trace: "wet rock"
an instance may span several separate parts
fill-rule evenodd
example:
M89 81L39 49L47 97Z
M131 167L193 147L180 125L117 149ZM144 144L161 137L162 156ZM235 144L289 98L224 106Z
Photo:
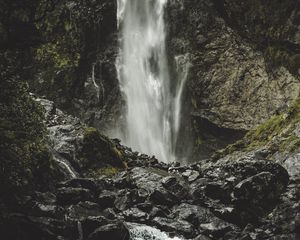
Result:
M178 200L175 196L169 193L169 192L162 188L154 190L154 192L150 195L150 199L154 204L163 205L171 206L175 204Z
M188 190L186 184L180 177L169 176L164 178L161 181L163 187L170 193L175 196L178 200L186 198L188 194Z
M135 168L130 171L129 175L132 180L132 182L137 188L141 189L145 189L149 194L153 192L158 188L161 187L161 183L159 182L165 177L170 175L165 171L153 168Z
M102 214L103 216L110 220L114 220L118 218L118 216L113 208L108 208L106 209L102 212Z
M31 206L26 206L30 208L25 211L31 214L30 215L34 216L38 216L58 218L63 216L64 214L64 210L63 208L56 205L51 204L51 205L41 203L34 201L29 205Z
M141 223L146 222L147 218L148 220L148 215L144 212L137 208L131 208L125 211L124 211L122 215L125 217L126 221L131 222L137 222Z
M228 232L233 230L236 228L235 226L220 219L214 218L211 222L203 224L200 224L199 228L206 235L213 236L213 238L219 238L223 236Z
M120 193L117 197L114 203L115 206L117 210L122 211L123 211L131 207L132 205L131 193L126 191L127 190L124 190L120 192Z
M200 224L208 223L218 218L208 209L200 206L198 206L185 203L173 207L171 215L172 216L176 219L178 219L186 221L193 224L193 225L197 226Z
M103 216L101 215L99 216L89 216L81 221L80 224L81 222L83 233L83 238L86 239L87 239L90 234L96 230L94 229L96 229L104 225L110 224L109 223L110 221Z
M236 208L232 205L224 205L218 204L218 206L214 208L212 208L213 213L218 217L228 222L233 223L239 225L243 224L245 221L245 219L247 219L246 222L247 222L249 218L249 213L247 217L244 217L242 213Z
M205 178L202 178L198 179L189 186L190 190L189 189L189 193L193 198L195 201L203 199L204 195L204 190L206 186L209 182L209 179Z
M126 171L122 172L116 175L113 180L116 187L121 188L129 188L133 187L130 185L132 184L130 180L129 175Z
M65 187L78 188L82 188L87 189L93 192L96 192L97 190L97 185L95 181L96 180L85 178L75 178L59 184L58 187Z
M195 181L200 175L201 174L197 171L188 169L189 170L187 170L184 172L182 174L183 177L187 178L188 181L191 182Z
M81 201L88 201L93 200L93 197L91 192L89 191L91 190L80 188L63 188L65 187L58 189L57 194L57 203L60 205L68 205L75 204Z
M129 231L125 225L123 224L125 223L110 223L112 224L105 225L98 228L92 233L89 235L88 240L110 239L117 240L129 240Z
M72 219L81 221L89 217L97 216L101 215L101 210L98 204L86 201L87 202L80 202L79 204L75 205L71 205L71 206L67 208L67 216Z
M116 193L111 191L107 191L105 190L101 193L100 193L97 199L97 202L102 209L114 207L114 203L116 199Z
M195 230L191 224L186 221L180 220L175 221L172 219L165 218L159 217L157 217L152 220L152 222L153 224L163 231L170 232L177 232L184 235L185 236L192 236L196 234Z
M143 203L140 203L136 205L137 207L138 208L145 212L149 213L152 209L153 208L153 204L151 202L147 202L147 201Z
M235 203L239 205L241 204L251 206L262 206L266 207L270 205L274 205L278 199L283 190L285 186L281 185L277 180L275 176L269 172L263 172L258 174L244 180L237 185L235 187L233 191L233 198Z
M34 196L32 197L39 202L44 203L42 204L47 204L52 205L50 204L55 204L56 200L56 198L55 194L54 194L50 192L44 192L46 193L39 192L35 192Z
M159 217L168 218L169 212L167 209L164 209L160 207L153 207L149 215L149 218L154 219L152 218Z
M210 240L212 239L204 235L198 235L197 237L192 240Z
M200 233L198 239L249 239L297 239L299 232L299 212L300 186L297 176L297 169L296 158L284 160L293 175L290 182L287 171L281 166L258 155L241 155L234 159L225 158L215 162L207 160L188 166L170 165L160 163L154 158L136 153L114 141L115 146L125 157L130 155L131 168L111 178L102 176L96 179L76 178L57 184L56 196L50 193L38 193L18 199L19 207L24 214L7 221L10 230L19 225L22 232L27 236L31 230L36 239L80 239L81 226L83 231L83 239L119 239L121 230L125 226L115 221L132 221L156 226L163 231L169 232L173 236L183 235L187 238L195 238ZM64 121L72 126L57 127L57 140L63 136L63 141L73 146L81 143L72 141L73 136L77 135L82 136L79 123L79 131L70 118L63 120L59 117L52 122L53 126ZM0 217L0 231L8 225ZM8 211L0 204L0 210ZM124 230L126 240L128 231ZM76 168L80 166L75 164Z
M212 183L208 183L204 188L205 195L210 198L214 199L218 199L222 201L223 202L229 202L230 198L230 194L226 188L227 188L225 183L219 182L210 182Z

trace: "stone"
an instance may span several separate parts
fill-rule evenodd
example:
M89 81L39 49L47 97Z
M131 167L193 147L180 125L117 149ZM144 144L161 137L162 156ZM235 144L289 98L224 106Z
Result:
M188 190L186 184L180 177L169 176L164 178L161 181L162 185L169 193L173 195L179 200L187 197L188 193Z
M114 202L116 199L116 193L112 191L107 191L105 190L99 194L97 200L97 202L102 209L114 207Z
M222 201L223 202L229 202L230 198L230 194L228 192L226 188L226 184L221 182L210 182L212 183L208 183L204 188L205 195L210 198L214 199L218 199Z
M97 186L95 180L86 178L75 178L59 184L58 187L65 187L78 188L82 188L87 189L93 192L96 192L97 190Z
M267 207L271 204L275 204L278 199L284 188L276 179L274 175L269 172L262 172L258 174L244 180L235 186L232 196L233 200L236 204L245 204L251 206L263 206Z
M201 234L202 235L199 235L195 238L192 240L210 240L212 239L206 236Z
M84 202L79 202L78 204L69 206L67 209L67 213L66 213L69 218L72 219L80 221L89 217L97 216L101 215L101 210L98 204L91 202L86 201Z
M60 205L68 205L75 204L81 201L88 201L93 199L93 197L90 191L91 190L80 188L63 188L65 187L58 189L57 194L57 203Z
M137 208L130 208L122 213L123 216L125 217L126 221L131 222L137 222L141 223L145 222L148 218L148 215L144 212Z
M177 232L184 235L185 236L192 236L197 233L195 231L195 230L191 224L186 221L180 220L175 221L171 219L159 217L155 217L152 221L153 224L163 231L168 232Z
M90 234L96 230L94 229L96 229L104 225L105 225L109 224L110 220L106 219L104 216L101 215L97 216L89 216L81 221L80 220L82 227L84 237L82 238L87 239Z
M211 235L215 238L218 238L224 236L226 233L235 229L235 226L220 219L214 218L211 222L202 224L199 225L200 230L207 235Z
M98 228L92 233L88 236L88 240L96 240L105 239L110 240L108 239L117 240L129 240L129 231L125 225L124 223L120 222L116 223L112 223L107 225L102 226Z
M178 200L175 196L169 193L169 192L162 188L158 189L157 189L151 194L149 199L155 204L162 205L171 206L175 204Z
M207 223L217 218L216 217L209 209L200 206L188 204L187 203L183 203L181 204L173 207L171 215L172 216L176 219L187 221L191 223L196 226L200 224Z
M132 201L130 192L128 192L125 190L126 191L121 191L121 192L117 197L114 203L114 207L115 206L117 210L122 211L123 211L131 207L132 205Z

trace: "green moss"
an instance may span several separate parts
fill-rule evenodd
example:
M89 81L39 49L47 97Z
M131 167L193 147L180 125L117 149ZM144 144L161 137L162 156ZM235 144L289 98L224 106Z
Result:
M264 123L253 129L248 132L245 137L247 140L248 144L247 149L248 147L248 150L254 149L258 147L262 146L266 144L275 136L279 135L280 133L283 129L285 125L286 121L285 122L286 119L284 114L279 115L275 116L272 117Z
M47 135L46 128L44 124L44 113L42 108L29 96L27 85L18 78L18 69L8 68L6 70L0 71L1 83L0 108L0 189L6 193L15 191L17 193L20 189L25 190L29 188L36 188L46 182L46 178L50 176L51 160L47 144Z
M74 67L78 66L79 60L79 53L68 53L65 48L59 44L61 43L57 42L55 43L47 43L39 47L36 51L36 59L41 63L47 63L47 66L52 65L53 68L62 70L63 68L70 67Z
M300 148L300 138L293 134L292 135L288 137L281 142L279 146L279 151L282 152L291 152L295 151L299 146Z
M82 167L85 171L90 171L90 169L102 169L109 168L107 169L114 168L125 169L126 165L124 162L124 158L122 153L115 145L110 139L102 135L97 129L93 128L86 128L83 135L83 144L82 148L80 152L80 156Z
M277 138L276 145L276 151L283 152L291 152L295 150L300 147L300 139L293 131L298 127L300 120L300 97L298 97L288 109L285 113L278 115L272 116L270 119L254 128L249 131L242 140L240 140L215 154L214 159L220 158L232 153L236 151L242 151L247 152L264 146L270 143L273 139Z
M111 167L106 167L100 168L96 170L92 171L87 174L90 177L95 178L103 176L112 177L122 170L122 169L117 168L110 166Z

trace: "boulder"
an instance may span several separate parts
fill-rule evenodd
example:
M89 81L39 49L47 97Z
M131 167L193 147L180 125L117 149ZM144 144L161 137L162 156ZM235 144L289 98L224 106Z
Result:
M57 203L60 205L68 205L75 204L81 201L88 201L93 200L93 196L90 190L82 188L70 188L72 187L67 188L63 187L63 188L58 189L57 194Z
M203 224L208 223L216 219L216 216L208 209L200 206L192 205L187 203L183 203L181 204L173 207L171 214L171 216L177 219L183 220L193 224L193 225L198 226L199 224Z
M189 222L181 220L174 221L173 219L166 218L160 217L156 217L152 220L152 224L153 224L161 230L167 232L172 232L181 234L187 237L192 237L192 236L197 234L197 233L193 226Z
M111 240L129 240L129 231L125 225L125 224L121 222L116 222L118 223L113 223L102 226L98 228L92 233L88 236L88 240Z
M101 210L98 204L91 202L86 201L84 202L79 202L78 204L69 206L67 209L66 217L67 215L68 217L69 218L77 221L81 221L89 217L98 216L102 215L101 214Z
M235 204L239 205L256 206L267 207L271 205L274 205L279 198L282 192L285 187L280 183L272 173L268 172L262 172L258 174L244 180L235 186L233 192L232 197Z
M147 219L148 221L148 214L147 214L141 210L137 208L131 208L125 211L124 211L122 215L125 217L126 221L131 222L137 222L141 223L146 222Z
M113 207L114 207L114 202L116 199L116 193L112 191L107 191L105 190L101 193L100 193L97 199L97 202L102 209Z
M132 206L132 202L131 193L126 191L127 190L122 190L118 195L114 203L115 208L120 211L123 211L131 207Z
M186 184L184 180L183 182L183 179L177 176L169 176L162 179L161 182L164 188L170 193L175 196L176 196L177 199L183 199L187 197L188 193L187 185Z
M95 180L94 179L84 178L74 178L67 181L63 182L58 185L58 187L65 187L78 188L82 188L87 189L93 192L96 192L97 190L97 185Z
M88 216L88 217L84 219L80 222L82 227L84 240L85 239L87 239L90 234L96 230L94 229L96 229L102 226L109 224L109 220L104 217L105 216L100 215L98 216Z
M201 232L202 232L206 235L213 236L214 239L217 239L224 236L226 233L231 231L235 229L236 228L234 225L217 218L213 218L211 222L202 224L201 223L199 227Z

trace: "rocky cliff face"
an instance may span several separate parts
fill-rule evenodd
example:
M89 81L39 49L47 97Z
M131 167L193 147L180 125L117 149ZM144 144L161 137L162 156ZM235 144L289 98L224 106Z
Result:
M169 63L172 69L171 76L176 77L176 58L183 57L189 60L190 64L183 106L182 142L178 144L185 150L187 141L192 149L192 155L199 159L209 157L214 152L241 138L252 127L265 121L273 114L286 108L298 95L300 86L299 77L300 57L299 2L287 3L255 0L251 1L181 0L169 0L166 11L166 19L168 31L168 41ZM111 128L120 115L123 104L118 85L115 63L118 50L116 12L116 1L89 1L82 5L67 0L62 2L48 18L42 29L48 29L43 36L47 38L51 37L49 42L38 49L37 59L43 64L33 90L46 95L57 102L61 107L78 116L87 123L103 130ZM61 38L61 35L71 35L74 39ZM54 56L56 60L49 64L49 56ZM53 21L58 15L62 22ZM71 54L65 49L72 49ZM46 86L51 89L45 92Z
M195 137L195 143L199 147L201 155L209 155L210 152L227 144L242 136L245 131L266 120L277 111L287 106L298 96L300 84L299 79L299 42L300 38L299 21L299 5L298 1L291 3L282 3L271 1L209 1L183 0L181 1L170 1L168 6L169 40L168 44L171 56L188 53L190 56L191 66L188 78L187 93L185 106L189 106L195 129L198 133ZM211 128L219 133L219 136L212 134ZM224 140L215 140L219 137ZM206 147L209 151L203 151Z
M119 114L119 108L122 104L119 89L115 63L118 51L117 22L116 15L117 9L117 5L116 1L94 1L76 2L68 0L64 0L56 4L53 10L47 13L42 21L36 23L38 29L41 33L43 40L42 44L35 51L36 75L33 81L30 82L31 87L31 91L37 93L55 101L60 107L78 117L85 122L98 128L104 130L106 126L113 122Z
M299 151L300 147L300 97L289 106L298 94L299 62L299 4L274 1L231 1L169 0L167 16L169 24L169 36L168 40L170 64L175 68L174 57L190 60L190 66L184 104L185 124L189 133L195 133L196 156L198 160L237 139L242 139L215 154L214 158L194 164L162 163L153 157L138 153L103 135L96 128L88 128L86 123L102 128L111 119L115 119L121 106L114 64L116 55L116 32L115 1L39 1L47 14L41 17L35 1L19 1L5 0L1 6L0 33L0 85L0 186L0 238L9 240L42 239L68 240L79 239L131 239L140 223L153 226L173 236L182 236L192 240L207 239L299 239L300 233L299 201L300 183ZM31 89L48 95L54 102L29 94L27 82L31 84ZM57 104L81 119L59 109ZM277 114L264 122L273 113Z
M97 239L132 240L136 231L134 226L145 224L159 229L171 235L180 236L181 239L213 239L217 240L234 239L299 239L299 181L289 181L288 172L279 164L253 156L243 156L236 160L224 159L217 162L207 161L187 166L176 163L170 164L160 163L156 159L140 154L105 137L95 130L88 129L78 119L64 113L49 100L37 98L36 100L45 108L47 126L50 137L49 146L55 160L53 166L61 171L62 179L55 178L56 182L55 188L49 190L28 192L16 199L14 204L0 204L0 208L3 213L0 217L0 235L6 239L22 240L27 239L53 239L58 240L85 239L92 240ZM102 171L109 166L117 171ZM157 236L151 234L151 239L161 239ZM71 174L66 165L75 173ZM142 239L146 239L144 234Z

